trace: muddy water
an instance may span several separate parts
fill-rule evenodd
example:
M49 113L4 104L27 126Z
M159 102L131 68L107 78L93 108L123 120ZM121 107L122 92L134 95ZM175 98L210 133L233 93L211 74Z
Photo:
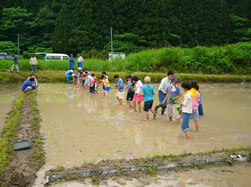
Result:
M14 100L20 91L18 86L6 85L0 85L0 132L1 132L5 122L7 115L7 113L11 110L12 104Z
M167 115L162 116L158 115L156 120L146 121L144 113L139 114L128 110L127 105L119 106L115 96L115 89L110 91L108 101L104 101L101 89L99 95L91 95L87 92L82 91L70 85L60 84L41 84L39 92L39 106L42 119L42 133L46 138L46 143L45 147L47 155L47 163L44 169L46 170L61 165L67 167L77 166L85 162L94 162L104 159L116 159L123 158L127 159L151 156L158 154L178 154L186 152L201 152L224 148L240 147L251 146L251 85L229 84L224 85L218 84L201 85L205 116L200 119L200 133L195 132L193 121L190 122L192 139L188 141L185 139L180 126L175 122L169 122ZM155 99L157 105L157 95Z
M101 182L99 186L147 186L152 187L156 186L160 187L173 186L196 186L194 187L209 186L225 187L234 186L251 186L251 180L250 176L251 170L251 163L244 163L238 165L230 166L216 167L198 170L193 169L188 171L178 172L171 172L159 174L155 176L139 177L136 179L132 179L128 180L128 179L117 178ZM87 179L83 182L71 182L60 184L54 185L57 187L67 187L74 186L78 187L87 186L93 186L90 179Z

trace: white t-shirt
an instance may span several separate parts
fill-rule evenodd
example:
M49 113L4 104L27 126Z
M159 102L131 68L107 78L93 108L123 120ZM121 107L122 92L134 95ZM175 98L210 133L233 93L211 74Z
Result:
M91 85L93 82L93 77L90 75L88 75L85 81L85 82L84 86L88 85L86 84Z
M183 113L187 113L191 114L192 112L192 98L191 94L187 93L184 97L184 103L183 101L182 111Z
M165 92L167 90L168 86L172 85L171 84L171 80L168 79L168 77L166 77L162 79L159 87L158 90L161 90L161 87Z
M141 82L139 79L135 85L136 93L137 94L139 94L140 93L143 86L142 82Z
M83 64L83 59L81 55L79 58L78 56L78 62L82 62Z

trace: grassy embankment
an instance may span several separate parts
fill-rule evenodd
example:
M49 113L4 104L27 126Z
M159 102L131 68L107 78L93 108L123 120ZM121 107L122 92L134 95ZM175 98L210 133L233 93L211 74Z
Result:
M3 129L0 140L0 175L4 173L5 171L6 166L10 163L13 158L14 155L13 144L14 139L17 134L18 130L18 126L20 123L22 119L24 103L28 103L32 108L32 114L31 114L33 119L32 124L32 130L37 133L35 134L40 134L39 130L40 128L40 118L36 97L37 97L37 93L36 91L32 91L25 94L21 93L15 101L14 101L12 109L9 113L8 119L7 119L5 123L5 127ZM39 136L35 136L37 137L31 137L33 141L33 145L31 146L35 149L33 155L34 159L36 159L40 166L41 167L45 162L45 154L43 148L42 142L42 138Z
M107 60L95 59L86 59L85 62L84 67L91 71L95 71L100 72L100 71L115 72L148 72L157 73L161 72L164 73L170 70L180 73L219 74L237 74L241 75L246 74L246 75L251 73L250 60L251 62L251 42L246 42L244 43L240 43L223 46L206 47L184 48L174 47L148 50L133 54L129 54L125 60L117 59L111 62ZM38 69L41 70L67 70L69 66L69 61L49 61L39 60ZM0 60L0 71L8 71L13 63L12 60ZM29 59L20 59L20 63L19 66L21 71L30 71ZM77 63L75 63L75 68L77 68Z
M174 75L179 78L181 82L186 81L196 80L200 83L234 83L251 82L251 76L249 75L218 75L196 74L184 74L178 73ZM65 79L65 71L40 71L36 73L35 74L40 84L41 83L62 83L66 82ZM32 72L9 73L11 72L1 72L0 75L0 83L2 84L17 83L21 83L28 78L31 73ZM139 79L143 80L145 76L150 76L152 80L152 83L160 83L161 79L165 77L167 73L155 73L140 72L136 72L131 74L139 77ZM117 74L122 78L125 80L125 78L130 72L106 72L108 73L110 82L116 82L113 78L114 75ZM101 72L94 72L99 79L101 75Z

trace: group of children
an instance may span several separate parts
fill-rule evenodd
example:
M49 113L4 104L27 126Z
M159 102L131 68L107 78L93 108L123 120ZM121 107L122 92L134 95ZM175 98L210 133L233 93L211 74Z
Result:
M150 116L149 111L152 113L154 120L156 117L157 111L159 107L167 108L170 121L174 119L177 120L178 124L182 124L182 129L189 140L190 137L189 122L192 115L196 126L196 131L199 131L199 111L200 99L199 86L195 80L190 83L186 82L182 83L181 86L184 91L183 95L179 86L178 87L179 79L173 76L173 72L169 72L167 77L162 80L159 90L159 94L160 104L155 106L155 108L153 111L154 94L155 94L153 85L150 85L151 79L148 75L144 79L145 84L142 83L137 76L133 76L129 75L126 77L127 83L125 84L122 78L120 78L118 74L113 77L117 82L116 88L117 90L116 96L119 103L121 106L123 103L125 91L127 93L126 100L130 109L134 110L136 112L141 112L142 108L141 103L144 102L143 110L145 111L147 120L149 120ZM90 92L94 94L98 94L98 80L95 75L96 74L91 74L88 70L80 68L79 66L77 75L75 75L71 69L66 72L66 79L69 84L71 82L79 87L82 85L84 89L89 88ZM104 98L107 99L111 87L108 76L104 71L101 77L101 85L103 88L104 94ZM183 113L183 119L181 123L181 117ZM180 100L184 97L183 101ZM161 114L164 114L163 110Z

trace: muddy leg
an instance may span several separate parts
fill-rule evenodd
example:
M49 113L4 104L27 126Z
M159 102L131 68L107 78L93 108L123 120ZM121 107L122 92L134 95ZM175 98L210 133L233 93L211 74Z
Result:
M190 131L189 130L185 132L186 138L189 139L191 138Z
M141 102L138 102L138 105L139 113L141 113Z
M136 101L133 101L133 107L135 112L137 112L136 107Z
M150 109L151 113L152 111L153 117L155 120L156 118L156 113L152 110L154 109Z
M148 121L149 119L149 112L146 112L146 117Z
M199 120L194 120L196 128L197 133L199 130Z

